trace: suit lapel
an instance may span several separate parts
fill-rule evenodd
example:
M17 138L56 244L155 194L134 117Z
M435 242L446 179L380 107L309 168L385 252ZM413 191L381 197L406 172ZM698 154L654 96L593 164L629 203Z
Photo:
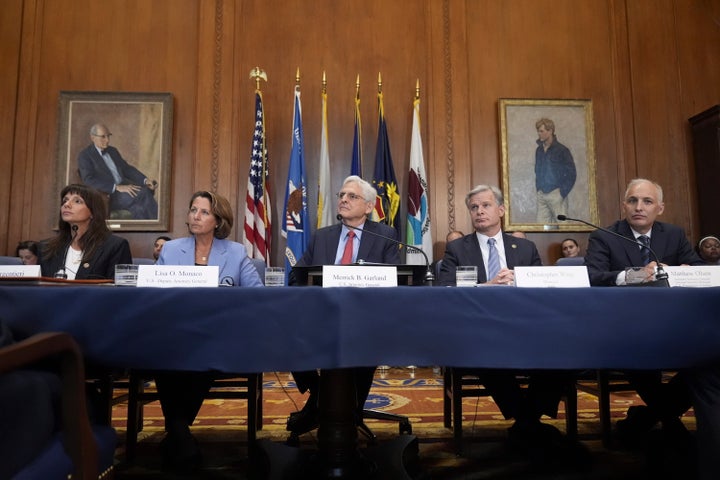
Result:
M635 238L633 233L629 225L625 219L620 224L618 231L621 235L629 239L631 241L621 241L622 247L625 251L632 266L642 266L642 257L640 248L637 244L633 245Z
M342 230L342 226L339 224L337 224L332 226L330 231L328 233L327 240L324 246L324 252L321 253L323 257L322 258L321 264L334 264L338 246L340 241L340 237Z

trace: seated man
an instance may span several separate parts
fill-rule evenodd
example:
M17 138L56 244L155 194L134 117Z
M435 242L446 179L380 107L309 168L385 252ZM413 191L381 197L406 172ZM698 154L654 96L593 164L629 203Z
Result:
M663 265L701 265L702 261L693 250L682 229L674 225L657 221L657 217L664 212L663 193L661 186L649 180L638 178L628 184L621 206L625 214L625 219L616 222L607 229L618 234L617 236L597 229L590 235L585 261L592 286L626 285L626 267L638 267L648 281L653 279L659 261ZM685 428L678 418L691 406L690 394L682 374L677 374L667 383L662 383L661 372L651 371L627 371L626 377L645 403L647 407L631 407L626 419L617 422L618 433L623 439L633 442L661 421L665 430L683 435Z
M511 285L515 282L513 268L517 266L541 266L541 260L535 244L528 240L503 233L501 229L501 220L505 212L503 194L496 186L478 185L467 194L465 200L470 214L474 232L447 244L439 275L439 285L455 285L455 271L457 266L478 266L478 283L497 285ZM558 372L533 372L529 377L528 389L522 389L514 372L504 370L479 369L474 374L478 375L506 419L514 418L515 422L508 432L511 445L541 461L552 460L550 456L569 446L573 448L573 452L568 451L568 456L577 455L577 459L567 458L583 463L588 455L582 448L566 443L559 431L550 425L541 423L540 418L544 414L555 418L564 387L573 380L572 375Z
M398 244L390 240L396 238L395 229L384 224L373 222L368 219L368 215L373 211L377 193L371 184L357 176L349 176L344 181L338 196L337 210L342 219L342 223L319 229L314 235L309 246L296 266L347 264L352 264L359 260L376 263L399 264L400 260ZM298 435L318 426L319 375L315 370L302 372L292 372L299 390L303 393L309 390L310 394L302 410L291 415L286 429ZM360 416L372 383L375 367L354 368L358 414ZM291 286L296 283L294 272L291 272L290 281ZM384 240L381 236L389 238Z

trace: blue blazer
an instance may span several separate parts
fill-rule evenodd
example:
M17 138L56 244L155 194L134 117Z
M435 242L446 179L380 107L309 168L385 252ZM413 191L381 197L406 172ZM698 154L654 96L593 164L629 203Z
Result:
M261 287L263 284L256 269L248 256L245 248L242 244L225 239L219 239L215 238L212 245L208 261L208 265L219 267L219 283L223 283L232 277L233 285L247 287ZM193 236L168 241L164 244L157 262L158 265L195 265L195 240Z
M596 230L590 234L585 259L585 265L587 266L591 285L596 286L614 286L619 273L629 267L642 266L642 256L639 246L633 244L634 238L631 228L626 219L616 222L607 229L627 238L629 242L601 230ZM683 230L679 227L668 223L655 221L652 228L650 247L659 259L660 263L672 266L684 264L693 265L702 265L703 263L688 241Z
M447 244L446 249L441 265L438 281L440 285L455 286L455 271L457 266L474 265L478 267L478 284L487 282L485 266L477 236L474 232ZM542 262L535 244L531 241L503 233L503 241L507 266L510 270L517 266L541 266Z

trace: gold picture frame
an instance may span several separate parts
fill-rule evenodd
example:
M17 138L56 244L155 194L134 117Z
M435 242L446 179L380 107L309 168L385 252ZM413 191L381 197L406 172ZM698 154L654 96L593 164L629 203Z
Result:
M141 172L148 180L157 182L153 195L157 205L157 216L153 218L135 218L128 210L113 210L109 206L108 225L113 231L168 231L169 226L173 105L172 93L132 92L86 92L60 91L59 98L57 168L57 192L69 183L85 183L81 178L78 159L82 151L92 144L90 130L93 125L104 124L112 134L110 146L115 147L124 161ZM102 162L102 157L97 153L97 162Z
M589 231L593 228L578 222L557 220L556 213L561 212L568 217L580 219L597 224L599 220L595 175L595 151L592 101L587 99L498 99L502 156L502 179L505 204L504 228L508 231L522 230L527 232L558 231ZM536 123L541 119L550 119L554 124L555 141L568 148L571 155L576 175L572 186L563 197L560 192L567 189L567 185L545 193L542 186L539 195L536 180L536 152L539 147ZM539 208L540 203L545 204L547 195L555 195L553 209ZM546 185L553 184L548 179ZM558 176L567 175L559 172Z

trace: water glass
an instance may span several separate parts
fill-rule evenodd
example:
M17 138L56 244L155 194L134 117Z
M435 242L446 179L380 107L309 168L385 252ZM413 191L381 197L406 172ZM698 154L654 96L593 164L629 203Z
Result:
M456 287L472 287L476 286L477 282L477 266L458 266L456 269Z
M285 267L266 267L265 272L265 287L281 287L285 285Z
M139 265L129 264L119 264L115 266L115 277L114 281L115 285L122 286L137 286L138 269Z

